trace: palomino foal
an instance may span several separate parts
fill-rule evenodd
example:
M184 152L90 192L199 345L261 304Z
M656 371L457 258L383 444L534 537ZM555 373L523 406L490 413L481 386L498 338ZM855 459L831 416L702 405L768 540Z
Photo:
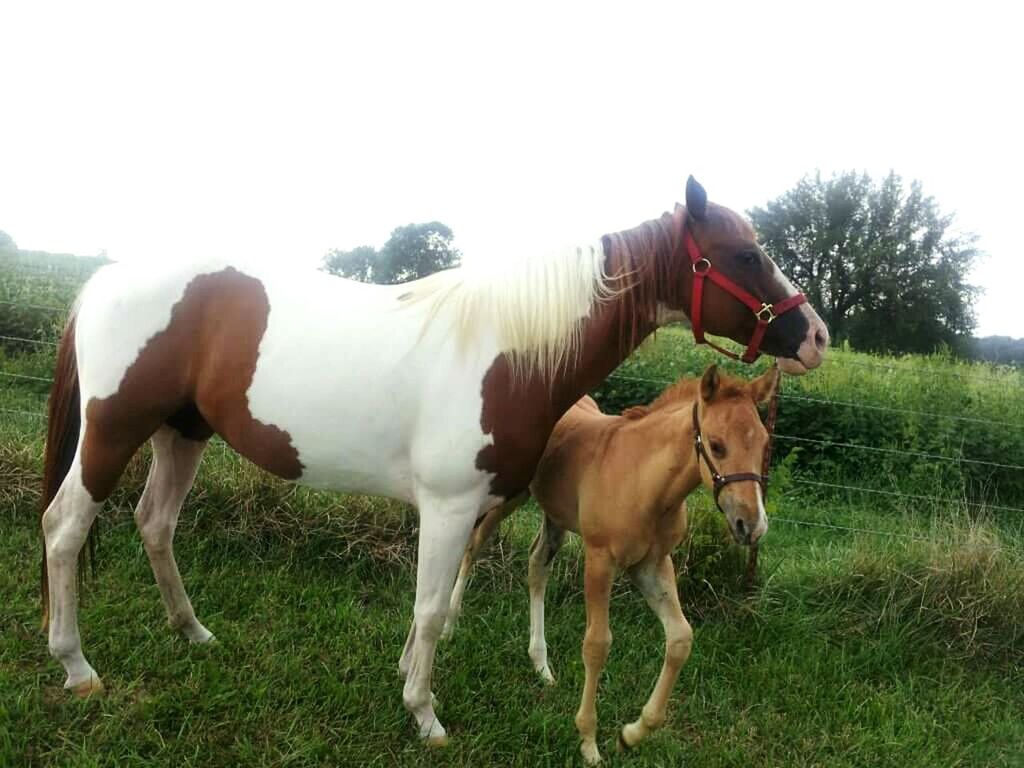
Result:
M685 499L701 482L714 492L737 543L754 544L767 530L760 474L768 437L756 407L772 398L778 382L778 370L774 367L753 382L724 377L713 364L700 379L683 380L664 392L651 406L631 408L621 416L604 415L591 397L583 397L557 422L530 488L545 513L543 523L531 547L529 559L530 625L529 655L544 681L553 683L544 633L544 595L550 564L568 529L582 536L585 554L585 594L587 622L583 646L585 682L576 724L582 739L581 752L589 765L601 762L596 742L596 692L598 678L608 656L611 640L607 608L615 571L624 569L663 624L667 644L661 674L639 718L621 730L621 743L631 748L663 724L669 695L692 648L692 631L681 610L671 554L685 534L687 522ZM512 503L490 512L478 528L464 558L449 617L454 621L473 557L503 517L512 511ZM703 449L696 448L698 429Z

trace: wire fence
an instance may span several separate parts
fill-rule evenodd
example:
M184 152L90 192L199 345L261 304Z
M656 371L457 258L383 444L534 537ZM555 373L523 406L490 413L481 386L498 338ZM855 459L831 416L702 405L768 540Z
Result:
M826 405L912 415L1010 428L1019 431L1024 431L1024 424L974 417L966 417L953 414L938 413L918 410L874 405L870 404L811 397L782 392L779 399L809 402ZM655 379L627 374L613 373L607 378L628 381L650 383L665 387L677 383L673 380Z
M961 456L950 456L930 452L833 440L825 440L777 432L773 438L784 442L838 448L843 450L906 456L919 461L962 463L1005 470L1024 471L1024 465L991 461ZM992 419L830 399L782 392L779 399L806 402L837 407L907 415L1024 431L1024 424ZM791 481L796 485L859 494L898 498L947 505L952 499L939 496L812 480L795 476ZM923 538L912 534L773 515L772 520L796 526L910 539ZM899 364L844 360L842 364L894 373L933 375L933 369ZM1008 369L1006 377L987 375L984 371L968 372L935 369L938 374L1006 383L1017 373ZM652 384L662 388L675 384L675 380L646 377L614 372L608 379ZM15 383L51 384L53 378L0 370L0 377ZM0 414L44 424L46 416L44 412L0 407ZM66 312L68 308L3 299L0 305L37 311ZM985 509L1017 513L1024 512L1024 508L958 498L957 503ZM58 343L49 340L7 335L0 335L0 341L54 348Z

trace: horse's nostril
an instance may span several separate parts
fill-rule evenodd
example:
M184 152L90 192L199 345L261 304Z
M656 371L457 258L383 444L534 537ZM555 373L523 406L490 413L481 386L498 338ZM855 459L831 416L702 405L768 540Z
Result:
M736 519L735 524L736 532L740 538L743 538L745 533L745 522L741 519Z
M828 342L828 337L824 330L819 328L815 334L815 343L819 351L824 351Z

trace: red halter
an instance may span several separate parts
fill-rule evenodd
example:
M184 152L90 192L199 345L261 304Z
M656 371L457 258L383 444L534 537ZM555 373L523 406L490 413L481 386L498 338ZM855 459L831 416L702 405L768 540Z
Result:
M798 293L774 304L768 304L757 299L722 273L714 268L710 261L702 255L688 228L684 228L684 241L691 263L694 275L691 305L691 323L695 341L699 344L706 344L733 359L738 359L745 363L753 363L760 355L759 349L768 327L777 317L807 301L804 294ZM709 279L732 296L746 305L755 315L757 323L747 348L742 357L706 339L704 335L702 321L702 304L705 279Z

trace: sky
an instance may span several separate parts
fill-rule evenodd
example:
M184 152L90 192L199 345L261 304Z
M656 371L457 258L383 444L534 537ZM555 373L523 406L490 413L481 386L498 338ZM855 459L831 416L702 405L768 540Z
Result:
M1015 305L1024 274L1017 235L1024 164L1021 87L1024 59L1013 3L788 3L685 2L347 3L50 3L0 4L0 225L22 248L91 254L104 250L114 259L176 259L223 252L314 267L328 249L383 244L394 226L437 219L453 227L457 244L470 259L505 258L523 250L589 240L657 216L681 200L687 174L701 179L711 199L740 211L777 197L807 173L852 169L919 180L961 231L974 232L987 255L971 277L982 288L976 333L1024 336L1024 316Z

